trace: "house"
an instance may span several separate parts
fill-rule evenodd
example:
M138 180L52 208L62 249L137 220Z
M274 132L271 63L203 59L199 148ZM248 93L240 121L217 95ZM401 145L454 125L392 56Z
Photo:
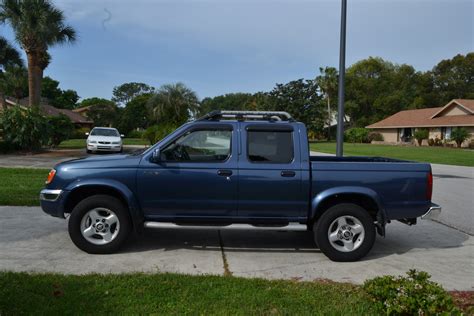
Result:
M452 129L456 127L463 127L467 129L470 134L470 139L463 143L463 147L468 146L470 142L474 137L474 100L470 99L453 99L444 106L440 107L409 110L401 111L385 119L368 126L368 128L383 135L384 142L396 144L413 141L413 136L416 129L425 128L429 130L429 138L449 141Z
M91 106L84 106L86 107L81 107L73 109L72 111L81 115L85 117L88 117L89 109L90 111Z
M43 113L47 116L57 116L63 114L67 116L75 126L77 128L92 128L94 124L93 121L71 110L67 109L63 109L57 108L48 104L48 100L42 98L40 104L40 108ZM3 106L7 107L12 106L19 106L23 108L28 108L28 98L26 98L19 100L14 99L9 97L5 97L5 103Z

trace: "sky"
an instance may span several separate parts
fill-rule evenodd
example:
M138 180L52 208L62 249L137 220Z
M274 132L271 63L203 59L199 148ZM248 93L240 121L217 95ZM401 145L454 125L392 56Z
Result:
M51 48L52 62L44 73L59 81L61 89L75 89L81 98L96 97L111 98L113 87L128 82L143 82L156 87L168 83L182 82L194 90L201 99L232 92L246 92L269 91L277 84L301 78L311 79L319 75L319 67L338 66L341 0L239 0L129 0L53 0L64 13L68 23L76 29L79 38L75 44ZM474 51L474 0L348 0L346 66L370 56L378 56L398 64L407 63L419 70L429 70L441 60ZM14 37L8 26L0 26L0 33L13 41Z

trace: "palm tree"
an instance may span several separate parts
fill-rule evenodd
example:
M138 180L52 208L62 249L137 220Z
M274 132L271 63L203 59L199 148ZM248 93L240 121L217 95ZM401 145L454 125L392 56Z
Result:
M14 65L10 65L5 67L5 71L0 75L0 94L6 93L11 96L15 98L18 104L20 99L26 96L27 90L27 69L23 66Z
M71 27L65 24L65 18L62 11L54 7L50 0L0 0L0 23L9 23L15 34L16 40L25 52L27 56L28 70L29 100L30 106L39 105L41 94L41 83L45 56L49 56L48 52L48 48L59 44L74 42L76 38L75 30Z
M337 92L337 88L338 74L336 68L332 67L324 67L326 68L319 67L320 75L315 79L324 95L327 102L328 118L327 128L328 126L328 140L330 140L330 128L332 120L331 109L331 99L335 96Z
M20 54L4 37L0 36L0 68L4 68L10 65L22 65L23 63ZM0 69L1 73L2 69Z
M158 122L163 123L165 122L179 125L185 122L190 118L195 116L199 108L199 101L195 92L182 83L173 84L165 84L158 89L154 96L151 97L147 105L154 119Z

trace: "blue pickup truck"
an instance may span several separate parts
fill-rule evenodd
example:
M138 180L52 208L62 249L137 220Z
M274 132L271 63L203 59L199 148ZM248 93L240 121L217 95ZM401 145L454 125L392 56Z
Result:
M306 126L296 121L287 112L214 111L199 119L185 124L146 151L129 154L83 158L61 163L51 170L40 196L42 209L50 215L69 219L68 225L69 235L76 246L89 253L113 253L122 246L132 231L140 232L147 228L170 228L209 227L220 229L308 230L312 233L319 249L330 259L336 261L355 261L366 255L372 247L377 233L384 236L386 224L393 220L398 220L410 225L415 224L418 217L425 218L437 216L442 208L431 202L432 188L432 172L429 164L374 157L322 157L310 155Z

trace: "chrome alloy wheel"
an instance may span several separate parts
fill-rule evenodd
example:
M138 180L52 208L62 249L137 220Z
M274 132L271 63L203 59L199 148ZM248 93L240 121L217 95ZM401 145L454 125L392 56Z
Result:
M117 236L119 232L120 227L120 223L118 218L116 214L112 211L108 209L104 208L94 208L86 213L82 218L80 228L82 236L89 242L96 245L104 245L109 243L114 240Z
M329 227L328 232L328 238L330 243L332 247L341 252L351 252L355 250L360 247L364 240L365 236L365 231L364 227L360 221L356 218L352 216L340 216L333 221Z

